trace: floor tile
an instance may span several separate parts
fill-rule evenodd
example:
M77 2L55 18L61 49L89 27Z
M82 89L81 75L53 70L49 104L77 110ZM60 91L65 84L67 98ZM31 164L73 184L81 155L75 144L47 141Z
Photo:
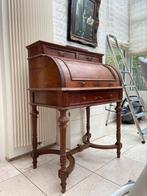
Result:
M45 155L39 156L38 161L38 168L34 170L32 167L32 159L29 155L18 159L11 162L0 162L0 196L33 196L31 195L41 196L45 195L52 196L76 196L74 195L83 196L110 196L114 192L122 185L126 183L131 179L135 181L138 177L142 171L144 167L147 162L147 148L146 144L141 144L141 141L136 129L135 125L129 125L123 124L121 128L122 130L122 141L123 145L121 158L119 159L116 158L116 149L112 150L107 150L95 149L89 148L82 152L75 155L75 161L76 163L74 171L70 174L67 180L67 191L65 194L61 194L60 180L58 177L58 169L60 168L59 159L59 155ZM115 137L116 131L115 127L115 123L110 123L106 128L106 135L100 138L93 141L93 143L100 144L114 144L116 140ZM145 122L140 122L143 127ZM23 172L24 176L19 172ZM147 140L147 133L145 137ZM57 149L60 147L58 145ZM95 174L92 172L96 172Z
M135 145L136 145L140 142L136 141L136 137L135 136L131 136L129 137L126 135L122 135L121 139L122 147L121 151L122 153L126 151ZM108 135L101 138L96 140L94 140L94 143L98 144L107 145L115 144L116 140L116 136L114 135ZM115 152L116 150L117 149L114 149L110 150L110 152Z
M109 150L94 149L90 148L88 149L86 149L86 150L75 155L76 161L77 163L86 168L94 172L95 171L106 164L107 163L113 159L116 158L116 152L109 152Z
M124 156L136 161L141 162L147 164L147 144L138 144L123 154Z
M125 137L123 138L128 138L128 140L133 141L136 143L141 143L141 139L138 133L137 133L138 131L136 127L136 125L132 124L122 124L121 127L121 134L122 138ZM115 129L116 125L115 122L111 122L113 123L108 124L108 126L106 126L107 134L109 136L113 136L111 135L115 136L116 132L115 130L117 129ZM139 124L140 124L141 128L147 127L147 121L145 121L141 120ZM144 137L147 142L147 134L145 134Z
M60 162L56 160L54 160L41 166L34 170L30 170L24 173L24 175L28 177L33 183L49 196L57 196L60 194L61 194L60 180L58 177L58 169L60 168L59 163ZM70 174L68 179L67 180L67 190L91 174L91 172L77 165L76 164L74 171Z
M76 186L72 188L64 194L62 195L65 196L109 196L119 188L118 186L106 180L95 174L92 174L92 175L81 182Z
M107 135L114 135L116 132L116 124L113 122L111 123L106 126L105 127L105 128Z
M125 157L121 156L121 158L120 159L116 159L112 161L108 164L102 168L98 170L97 171L96 173L109 180L119 185L122 185L128 182L128 180L133 180L135 181L139 176L145 165L145 164L135 161Z
M138 134L135 133L135 135L130 135L126 134L122 135L122 142L124 147L124 151L129 149L134 146L140 144L141 142L140 137L139 139Z
M133 135L137 137L138 138L140 138L138 134L136 133L138 132L137 128L135 124L122 124L123 133L127 134L128 136ZM141 120L139 123L140 127L143 128L147 127L147 120ZM145 136L147 139L146 135Z
M38 196L42 196L46 195L44 194L35 186L25 177L21 174L22 175L19 175L10 179L0 183L0 196L31 196L33 195Z
M1 162L0 163L0 182L1 182L15 176L20 174L20 172L12 166L9 162L5 161Z
M12 161L10 163L18 169L19 171L24 172L33 168L32 163L32 159L31 155L27 155L25 156L20 158ZM59 155L51 154L46 154L44 155L40 155L37 160L37 165L39 166L54 159L59 158Z

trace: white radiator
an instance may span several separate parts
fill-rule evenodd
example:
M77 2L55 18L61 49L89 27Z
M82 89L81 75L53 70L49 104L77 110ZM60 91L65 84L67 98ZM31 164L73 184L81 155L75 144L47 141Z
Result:
M22 147L27 146L31 144L31 131L30 120L29 97L29 93L27 90L29 86L28 72L27 51L25 47L29 44L35 41L39 40L43 40L47 41L52 40L52 35L53 33L50 27L52 23L50 19L51 1L49 0L8 0L8 23L9 27L10 53L10 61L11 67L10 74L12 90L12 100L13 122L13 139L14 147ZM39 108L38 133L38 141L48 141L48 143L54 143L56 140L56 114L55 110L44 108Z

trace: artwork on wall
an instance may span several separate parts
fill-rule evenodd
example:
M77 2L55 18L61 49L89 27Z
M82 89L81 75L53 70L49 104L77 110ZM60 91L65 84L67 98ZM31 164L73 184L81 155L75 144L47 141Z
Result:
M78 42L87 45L95 47L97 46L97 31L99 24L99 8L101 0L68 0L69 3L68 8L68 32L67 34L68 40Z

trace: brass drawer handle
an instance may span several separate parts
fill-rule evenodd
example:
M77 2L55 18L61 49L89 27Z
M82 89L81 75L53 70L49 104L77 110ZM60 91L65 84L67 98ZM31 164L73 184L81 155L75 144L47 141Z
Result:
M83 95L82 100L85 101L86 99L85 95L84 97Z
M64 57L65 55L65 53L61 51L59 51L58 54L59 56Z
M92 59L93 58L88 56L87 59L87 60L91 61Z
M83 81L81 83L82 87L83 86L87 83Z
M102 99L104 97L100 96L96 96L95 99L96 100Z

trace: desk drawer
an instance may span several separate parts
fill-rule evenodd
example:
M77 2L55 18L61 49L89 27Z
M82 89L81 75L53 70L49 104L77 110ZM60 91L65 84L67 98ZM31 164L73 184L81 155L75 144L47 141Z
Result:
M46 54L52 55L60 57L70 58L74 58L74 60L76 55L75 52L65 51L54 49L50 48L46 46L45 49L44 48Z
M95 62L100 62L99 59L99 57L90 56L82 54L79 54L78 59L81 60Z
M89 93L91 92L87 93L81 93L77 94L75 93L70 95L69 101L69 105L76 105L80 104L83 105L81 104L85 105L84 104L101 103L114 102L119 99L119 95L118 91L114 92L109 91L107 92L103 92Z

